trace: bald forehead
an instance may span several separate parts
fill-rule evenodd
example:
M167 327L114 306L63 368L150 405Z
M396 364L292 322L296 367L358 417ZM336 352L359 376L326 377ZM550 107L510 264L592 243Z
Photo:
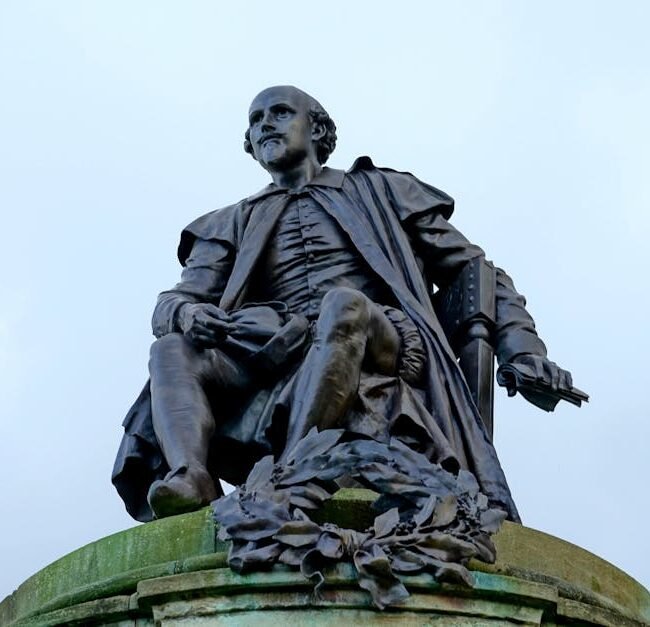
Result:
M319 103L310 95L295 87L291 86L275 86L266 89L259 93L253 100L249 109L249 113L257 109L263 109L274 104L281 102L293 105L294 107L303 106L308 109L316 106L320 107Z

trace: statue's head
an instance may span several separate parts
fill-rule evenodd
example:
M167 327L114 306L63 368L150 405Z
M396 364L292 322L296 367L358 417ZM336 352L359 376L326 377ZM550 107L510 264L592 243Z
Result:
M249 126L245 134L244 150L250 154L267 170L282 170L290 168L305 159L311 159L320 164L324 164L336 146L336 127L333 121L317 100L294 86L275 86L264 90L255 97L249 109Z

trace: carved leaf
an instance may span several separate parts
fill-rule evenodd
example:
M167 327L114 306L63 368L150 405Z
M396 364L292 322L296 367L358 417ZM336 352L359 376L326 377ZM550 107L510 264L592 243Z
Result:
M374 544L368 549L360 549L355 552L353 558L358 574L359 586L370 592L376 606L381 609L400 602L409 596L405 587L392 571L388 557L378 545Z
M480 519L481 529L488 533L495 533L501 526L507 515L504 511L496 509L489 509L481 513Z
M367 481L382 492L394 493L398 493L403 497L415 502L429 497L430 491L424 486L418 483L417 477L412 477L397 471L388 466L374 462L370 463L363 463L357 468L357 472Z
M292 519L294 520L305 521L309 521L311 520L307 514L300 509L301 508L296 507L295 509L294 507Z
M240 546L232 545L229 555L228 562L230 567L237 572L244 573L269 568L282 552L282 548L279 543L274 543L259 547L254 543L250 543Z
M294 495L296 496L291 496L290 501L292 505L305 509L310 510L318 509L318 505L312 501L299 495Z
M417 544L415 548L422 553L431 557L445 561L458 561L466 559L475 555L477 551L473 544L446 533L434 532L424 537Z
M321 528L314 522L302 520L304 521L293 521L285 523L273 537L276 540L284 544L295 547L301 547L307 545L311 545L316 543L321 534Z
M243 519L227 527L227 532L231 537L248 541L256 541L269 538L279 531L281 525L280 521L267 519L255 518L250 519Z
M397 508L393 508L375 518L374 523L374 532L375 538L382 538L392 533L400 521L399 512Z
M310 482L304 486L305 493L311 499L315 501L317 500L322 502L331 498L332 494L326 489L316 483ZM334 491L338 491L338 486L334 486Z
M401 573L414 573L421 572L426 567L427 563L426 556L424 556L415 552L405 548L394 550L391 555L391 564L393 571Z
M290 464L294 462L312 458L323 454L330 450L336 444L343 434L344 430L340 429L329 429L320 432L313 426L306 436L302 438L289 454L286 461Z
M288 547L278 556L278 561L293 567L299 567L305 556L313 548L310 544L309 546L297 547Z
M481 533L473 538L473 542L476 547L478 552L477 557L487 563L494 563L496 559L496 548L490 537L486 534Z
M274 465L273 455L270 455L263 458L255 464L248 477L245 485L248 492L253 492L263 488L270 480Z
M435 508L431 522L431 526L436 527L442 527L448 525L455 520L458 512L458 502L456 497L451 493L440 501Z
M318 540L316 548L323 556L333 559L339 559L343 556L344 548L342 540L340 536L330 531L323 532Z
M442 563L435 569L434 576L439 582L446 582L459 584L471 587L474 585L474 579L471 573L463 565L456 563Z
M330 460L326 455L322 455L311 458L308 458L303 461L290 466L285 466L278 481L278 486L293 486L309 482L317 478L323 480L323 475L326 471ZM345 471L338 471L341 473Z
M415 515L413 519L417 526L422 526L429 521L434 511L435 506L438 500L438 499L435 495L431 495L427 500L421 510Z
M318 479L322 481L333 481L344 475L349 474L355 466L357 461L353 458L348 458L344 464L331 464L328 462L322 469L317 476Z
M315 509L321 506L324 501L331 498L331 494L323 488L312 482L302 486L296 486L291 490L290 503L298 507L303 507L307 509Z
M237 490L214 501L212 505L214 517L216 521L223 525L224 521L227 517L235 517L243 514L239 505L239 491Z

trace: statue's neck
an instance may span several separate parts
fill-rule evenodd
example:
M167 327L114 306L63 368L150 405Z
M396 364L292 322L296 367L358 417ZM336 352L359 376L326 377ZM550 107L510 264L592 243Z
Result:
M292 190L298 190L309 184L313 178L317 176L322 171L322 166L318 163L310 160L306 160L295 167L281 171L270 170L269 172L275 185Z

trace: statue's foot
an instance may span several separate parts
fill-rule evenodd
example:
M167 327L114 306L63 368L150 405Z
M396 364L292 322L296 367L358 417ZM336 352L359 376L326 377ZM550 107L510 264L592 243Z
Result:
M151 486L148 493L148 501L156 518L161 518L196 510L207 505L219 496L213 480L207 471L203 469L190 469L184 468L168 474L165 479L155 481Z

